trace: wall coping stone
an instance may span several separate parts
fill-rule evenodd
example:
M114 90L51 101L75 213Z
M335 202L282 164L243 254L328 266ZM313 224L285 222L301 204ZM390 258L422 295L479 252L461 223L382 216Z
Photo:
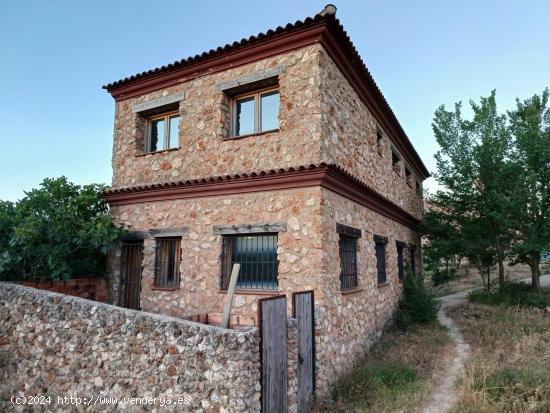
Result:
M108 311L117 311L137 320L155 320L164 323L175 323L182 326L197 328L200 330L213 332L224 335L247 335L254 334L257 328L253 326L248 327L237 330L227 329L217 326L209 325L161 314L151 313L116 306L109 304L53 292L49 291L41 290L8 282L0 282L0 295L5 299L9 293L13 293L17 294L22 298L29 295L37 300L51 298L49 299L59 298L62 303L73 304L79 307L84 308L88 307L91 310L102 309Z

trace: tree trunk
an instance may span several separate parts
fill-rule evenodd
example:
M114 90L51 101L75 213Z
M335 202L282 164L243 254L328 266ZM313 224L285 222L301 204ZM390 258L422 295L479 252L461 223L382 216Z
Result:
M503 254L501 246L500 241L497 240L497 253L498 267L498 271L499 289L502 291L504 287L505 280L504 269L504 254Z
M540 260L540 256L537 254L536 256L532 258L530 266L531 267L532 277L532 282L531 284L532 288L538 292L540 292L541 288L540 283L540 266L539 268Z
M463 258L462 256L459 256L457 262L457 272L460 268L461 262Z
M501 291L504 287L505 280L504 267L504 261L502 256L499 256L498 261L498 271L499 287Z

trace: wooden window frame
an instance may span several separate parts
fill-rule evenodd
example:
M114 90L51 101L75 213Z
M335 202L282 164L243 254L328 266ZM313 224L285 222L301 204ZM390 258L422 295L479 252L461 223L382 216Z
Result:
M261 107L261 96L273 92L278 92L279 96L279 112L280 114L280 89L278 85L254 90L255 91L232 96L231 101L231 139L241 138L248 136L278 131L279 127L267 130L262 130L261 119L262 108ZM237 135L237 105L238 101L249 98L254 97L254 131L251 133ZM279 114L276 115L279 123Z
M147 116L146 123L146 136L144 149L144 153L148 154L153 153L165 151L179 148L179 133L181 118L179 111L175 110L177 111L164 112L160 114L148 117ZM164 131L164 135L161 149L151 150L151 133L152 121L163 119L165 123ZM178 133L176 137L177 145L173 147L169 147L170 139L170 118L175 116L179 116L178 129Z
M161 289L172 290L179 289L181 278L181 270L180 272L182 254L181 247L182 237L157 237L155 240L155 250L154 273L154 282L153 287L156 289ZM164 268L161 264L159 251L163 242L175 241L175 244L173 269L174 273L169 281L169 274L161 274L161 266Z

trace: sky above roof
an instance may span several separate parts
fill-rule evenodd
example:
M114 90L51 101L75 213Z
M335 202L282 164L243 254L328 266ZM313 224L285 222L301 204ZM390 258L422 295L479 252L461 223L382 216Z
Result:
M30 0L23 2L0 2L0 57L0 120L0 138L3 150L0 165L0 199L14 201L47 177L66 176L75 183L110 183L114 101L101 86L124 77L172 62L313 15L322 10L327 1L242 1L238 2L140 1L73 0L50 2ZM495 88L500 110L513 109L515 97L526 98L550 85L550 2L546 0L521 2L516 0L443 2L439 1L344 1L336 3L339 18L430 172L435 170L433 155L437 149L431 128L432 117L437 106L486 96ZM431 178L426 187L436 188Z

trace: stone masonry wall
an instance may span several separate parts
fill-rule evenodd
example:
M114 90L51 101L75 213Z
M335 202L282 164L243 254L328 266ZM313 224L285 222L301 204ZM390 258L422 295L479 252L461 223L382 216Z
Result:
M322 235L323 251L323 269L326 277L319 286L321 292L316 292L316 302L321 298L323 304L316 307L316 329L319 333L317 345L318 388L323 391L339 377L350 369L353 365L381 335L386 325L390 323L396 310L402 287L397 274L397 259L396 240L419 245L418 235L414 231L323 188L322 195L323 231ZM340 288L340 262L338 242L340 236L336 231L336 223L347 225L362 230L362 236L358 241L357 263L358 275L358 290L348 294L342 292ZM387 283L378 286L374 234L388 237L386 252ZM405 268L409 265L405 254Z
M188 234L182 238L181 246L182 250L180 272L181 276L180 289L173 291L154 290L155 239L145 239L142 278L141 305L143 310L179 317L200 313L222 312L226 294L219 289L221 262L222 236L213 233L214 225L228 225L285 222L287 231L278 233L279 287L273 294L288 294L289 306L291 301L291 292L318 288L322 262L321 240L318 235L321 230L320 188L309 188L284 191L254 193L223 197L210 197L118 206L111 208L116 222L131 230L146 230L157 228L188 227ZM257 299L265 296L238 289L233 302L233 314L254 318L257 314ZM119 260L116 255L111 262L113 284L118 284L119 274Z
M167 88L116 103L113 155L113 187L121 187L205 177L237 173L259 171L294 166L306 165L319 162L321 130L319 73L320 69L319 62L321 46L313 45L298 50L218 73L208 75ZM230 99L216 87L218 83L273 67L284 67L284 72L279 75L280 100L279 131L251 136L241 139L223 140L229 136L230 115L229 110ZM180 123L179 138L180 149L144 155L145 118L132 112L132 106L177 93L184 93L185 97L179 104Z
M414 176L412 169L412 181L410 185L406 182L404 164L402 159L397 172L392 165L392 157L390 139L385 135L379 152L377 141L377 121L334 62L324 51L320 57L321 67L321 108L323 131L321 154L322 161L339 165L392 201L417 217L421 217L423 208L423 200L416 192L415 180L422 182L420 178Z
M260 408L260 371L259 336L257 328L250 328L245 331L227 330L172 318L115 307L74 297L38 290L13 284L0 283L0 372L0 410L5 411L28 411L29 406L12 406L9 401L12 396L24 396L43 395L52 397L52 404L33 407L40 411L113 411L113 405L78 406L57 404L57 396L99 397L166 397L187 399L188 403L175 408L161 407L156 411L223 412L258 412ZM151 411L153 405L129 406L118 403L116 411Z
M396 240L418 245L418 237L414 231L328 190L313 187L304 189L255 193L223 197L212 197L158 202L113 207L113 214L118 222L133 230L146 230L154 228L188 227L188 235L182 238L181 286L176 291L160 291L153 288L155 243L153 238L145 240L141 300L143 310L181 317L192 314L222 312L226 293L219 291L221 236L213 234L214 225L284 222L288 229L278 234L279 288L274 294L287 294L290 315L291 292L315 289L317 369L317 387L322 393L362 355L379 336L384 326L392 319L401 290L397 275ZM340 263L336 222L363 230L363 237L359 240L358 263L358 281L360 290L349 294L342 294L339 283ZM386 256L388 284L377 286L376 267L373 234L389 237ZM257 314L257 300L266 295L238 289L234 299L233 313L254 318ZM115 282L119 277L118 269L115 264L112 275Z

